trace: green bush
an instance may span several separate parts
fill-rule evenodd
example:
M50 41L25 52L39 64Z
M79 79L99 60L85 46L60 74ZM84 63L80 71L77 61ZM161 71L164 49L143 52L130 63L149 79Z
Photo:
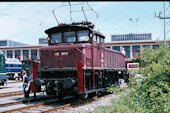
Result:
M170 83L170 48L167 48L161 47L158 49L154 49L156 50L150 49L146 49L142 52L140 57L136 58L137 59L140 61L140 66L144 67L142 68L137 72L141 74L141 81L140 81L136 84L131 84L131 85L134 90L129 94L134 95L135 95L139 103L139 106L147 112L162 113L166 113L170 112L170 94L169 96L170 87L169 89ZM132 83L135 83L133 80Z
M101 107L98 109L92 112L89 113L135 113L137 112L144 113L144 110L139 107L136 103L135 99L132 95L132 97L129 95L123 94L123 95L118 98L120 99L112 99L112 104L111 106L107 106Z
M127 87L122 87L113 85L110 87L105 88L107 89L107 92L111 93L120 94L126 91Z
M139 61L140 65L141 68L137 71L133 71L133 74L137 73L141 75L138 77L131 77L130 79L129 88L130 86L129 94L127 95L122 95L118 100L114 99L113 100L113 105L105 107L101 107L101 108L94 111L94 113L169 113L170 111L170 59L170 48L168 47L161 47L158 49L151 49L147 48L145 49L141 52L141 56L134 59L133 60ZM109 93L110 92L114 92L120 94L123 90L117 87L108 88Z

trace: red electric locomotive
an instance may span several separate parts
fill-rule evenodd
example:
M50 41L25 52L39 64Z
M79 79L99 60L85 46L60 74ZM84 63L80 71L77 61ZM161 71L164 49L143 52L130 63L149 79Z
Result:
M48 34L48 42L49 46L40 48L40 53L41 67L38 72L38 77L41 81L41 85L45 85L46 93L49 95L55 95L61 97L67 95L80 95L85 98L91 93L95 93L97 94L101 92L105 91L106 87L110 86L118 81L119 78L127 79L126 75L125 56L120 51L110 50L104 47L104 42L105 36L98 32L93 29L94 25L90 22L81 22L75 23L75 22L71 24L60 24L59 26L51 28L45 31L46 34Z

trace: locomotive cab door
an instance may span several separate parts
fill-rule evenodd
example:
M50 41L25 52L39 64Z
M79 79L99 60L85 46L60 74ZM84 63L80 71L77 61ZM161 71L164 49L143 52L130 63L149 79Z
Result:
M97 54L97 57L93 59L97 59L97 63L96 67L98 67L97 71L96 69L94 75L95 80L94 83L95 89L98 89L103 88L103 84L102 86L103 82L103 74L104 76L102 69L103 71L104 65L104 48L103 50L104 42L104 37L103 39L100 35L96 35L97 41L97 52L96 50ZM96 54L95 52L94 54Z
M101 67L103 70L104 66L104 37L98 35L97 38L98 52L98 67Z

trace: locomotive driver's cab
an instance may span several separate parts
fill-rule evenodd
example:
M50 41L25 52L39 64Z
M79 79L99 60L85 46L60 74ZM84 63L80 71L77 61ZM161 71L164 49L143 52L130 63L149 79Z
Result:
M86 23L86 24L82 22L83 23L78 23L66 24L68 25L64 24L60 25L57 27L52 28L45 31L48 35L48 44L51 45L61 44L66 43L75 43L73 44L80 43L89 43L93 44L92 43L99 46L100 45L104 45L104 36L98 32L97 32L93 30L93 26L90 24Z

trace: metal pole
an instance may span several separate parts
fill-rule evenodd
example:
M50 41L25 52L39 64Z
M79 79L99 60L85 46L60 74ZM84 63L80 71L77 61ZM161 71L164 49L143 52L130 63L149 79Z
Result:
M163 4L164 12L164 45L166 45L166 32L165 19L165 0Z

